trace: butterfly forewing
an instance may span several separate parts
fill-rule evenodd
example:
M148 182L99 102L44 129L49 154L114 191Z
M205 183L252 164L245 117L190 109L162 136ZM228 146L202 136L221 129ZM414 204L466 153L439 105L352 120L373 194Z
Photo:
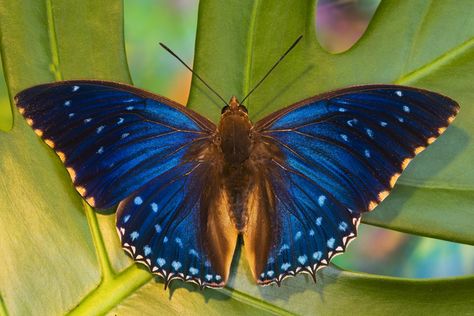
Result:
M278 149L278 158L268 154L266 162L261 163L274 198L273 218L261 220L272 222L274 240L265 262L253 267L259 283L264 284L281 281L284 277L301 272L314 274L319 267L325 266L334 255L344 251L349 241L355 237L361 213L371 210L387 196L403 170L415 155L422 151L440 135L454 118L459 108L456 102L444 96L424 90L399 86L378 85L356 87L337 91L309 99L279 111L255 124L255 140ZM250 254L257 251L253 249L247 249ZM256 230L252 233L258 236L259 232ZM254 209L250 212L257 212L262 210ZM247 239L258 238L249 235Z
M210 139L215 128L212 123L179 105L140 90L124 85L113 83L86 81L73 81L36 86L23 91L16 96L16 101L20 110L34 130L54 149L66 166L78 191L93 207L106 208L115 205L154 177L169 170L185 155L190 144L198 140Z

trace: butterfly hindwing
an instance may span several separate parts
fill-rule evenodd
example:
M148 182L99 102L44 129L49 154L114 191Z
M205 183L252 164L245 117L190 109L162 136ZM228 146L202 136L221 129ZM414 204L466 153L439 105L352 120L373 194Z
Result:
M120 204L117 213L117 227L123 246L135 260L144 264L154 273L163 276L167 285L173 278L193 282L201 286L221 287L227 282L231 262L237 239L237 233L228 215L226 202L221 199L215 178L219 173L213 164L205 161L188 161L159 176Z
M456 102L439 94L419 89L397 86L378 85L356 87L337 91L309 99L279 111L262 120L255 125L254 139L268 148L265 155L260 155L260 169L271 193L262 198L275 198L265 203L272 205L272 218L260 220L264 222L270 221L273 231L269 233L272 241L266 261L253 266L254 273L259 283L264 284L281 281L284 277L301 272L307 272L313 275L318 268L327 264L334 255L344 251L349 241L355 237L361 213L371 210L387 196L403 170L415 155L422 151L440 135L454 118L459 108ZM254 229L253 235L244 236L244 240L259 239L259 231ZM255 249L247 249L248 254L255 253ZM252 213L260 211L253 208Z

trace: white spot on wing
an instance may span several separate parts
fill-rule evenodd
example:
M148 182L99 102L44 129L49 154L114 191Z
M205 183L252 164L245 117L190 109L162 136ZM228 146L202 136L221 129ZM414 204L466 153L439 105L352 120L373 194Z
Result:
M273 270L269 270L267 273L268 276L271 277L274 275L274 271Z
M189 271L192 275L194 275L198 274L199 270L197 268L191 267L190 266Z
M134 198L134 204L137 205L141 205L143 203L143 199L139 196L138 196Z
M398 90L394 92L396 93L395 94L400 97L404 95L403 94L402 91Z
M294 240L295 238L295 242L296 241L300 239L302 235L301 231L298 231L295 235Z
M299 256L297 260L303 265L305 264L307 260L307 256L305 255L301 255L303 256Z
M102 125L100 126L96 129L97 134L101 133L102 131L102 130L106 127Z
M315 252L313 254L313 258L316 260L320 260L322 256L322 252L320 251Z
M347 121L347 124L352 127L359 121L355 118L352 119Z
M64 102L64 106L70 106L71 105L71 101L69 100L68 100Z
M134 109L134 107L133 106L130 106L126 107L126 110L130 110L129 111Z
M283 244L280 249L279 251L280 253L285 250L288 250L290 248L288 244Z
M344 134L340 134L340 136L343 140L347 142L348 140L348 136Z
M123 123L124 121L124 119L120 117L119 118L117 124L119 125Z
M80 87L76 85L72 87L72 92L77 92L75 91L79 90Z
M316 220L316 225L319 226L321 225L322 221L322 217L318 217Z
M289 267L290 269L291 265L288 261L287 263L283 263L281 266L281 269L284 271L288 270Z
M123 139L129 136L131 134L127 133L123 133L121 136L122 140Z
M176 244L177 243L180 248L183 248L183 244L181 239L178 237L176 238L175 239Z
M180 269L182 265L179 261L173 261L171 264L171 265L176 271Z
M154 202L150 204L151 207L154 213L155 211L155 214L158 210L158 206L157 203Z
M368 128L366 128L366 132L369 137L373 138L374 136L374 134L372 130Z
M404 112L410 113L408 112L410 112L410 108L408 106L404 105L403 108Z
M151 254L151 247L147 245L145 245L144 248L144 255L147 256L150 254Z
M326 196L322 195L318 197L318 203L321 208L324 204L326 200Z
M139 237L139 233L137 231L133 231L130 235L130 236L132 240L133 241Z
M132 215L127 214L129 215L124 216L123 221L123 223L127 223L131 216Z
M162 230L161 226L158 224L157 224L153 227L155 227L155 231L158 233L160 233Z
M74 117L75 115L75 113L69 113L68 116L70 118Z
M104 147L102 146L95 152L98 154L102 154L104 151Z
M327 246L332 249L334 246L335 240L332 236L327 242Z
M346 230L348 226L346 222L342 221L339 225L339 230L344 231Z
M364 154L367 158L370 158L371 156L371 154L369 150L367 149L365 149Z
M346 112L347 110L346 109L341 107L341 108L338 109L340 113L341 112Z
M89 118L85 118L87 119L84 119L84 123L88 123L93 119Z
M314 230L312 228L309 232L309 233L310 236L314 236L315 234Z
M382 127L386 127L388 125L387 122L381 121L380 120L380 124Z
M166 260L163 258L157 258L157 259L156 261L159 266L162 267L166 264Z

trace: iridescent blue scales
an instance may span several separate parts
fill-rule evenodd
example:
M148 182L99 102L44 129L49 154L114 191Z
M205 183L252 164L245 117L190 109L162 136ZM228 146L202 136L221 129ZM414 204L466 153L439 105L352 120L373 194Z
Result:
M353 87L310 98L276 112L253 125L248 120L246 109L233 98L224 112L218 127L198 114L165 98L122 84L94 81L70 81L37 86L23 91L16 98L18 108L35 131L56 152L67 169L77 190L92 207L107 208L118 204L117 227L124 249L138 262L145 264L151 272L162 276L167 284L175 278L196 283L201 286L222 287L228 281L230 266L239 233L243 236L245 252L255 279L261 285L281 282L285 277L305 272L315 277L315 272L328 264L334 255L344 252L349 242L356 237L361 214L375 208L389 193L403 170L412 159L441 135L460 109L456 102L444 96L424 90L398 86L380 85Z

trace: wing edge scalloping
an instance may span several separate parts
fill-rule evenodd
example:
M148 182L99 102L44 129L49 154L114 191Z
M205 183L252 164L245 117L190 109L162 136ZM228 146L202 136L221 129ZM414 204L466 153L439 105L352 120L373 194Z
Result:
M119 238L122 249L134 260L134 263L138 263L144 265L148 269L151 274L156 275L160 277L164 280L164 286L166 290L173 280L178 280L198 285L200 289L209 288L222 288L227 284L223 282L217 283L210 283L205 281L200 278L182 273L183 272L177 273L167 271L151 264L151 260L149 259L144 260L144 256L138 253L135 247L129 244L122 241L122 238L125 232L125 228L119 228L116 224L116 228Z
M316 275L317 271L323 268L327 267L333 258L344 253L351 242L357 237L358 229L361 220L361 216L358 217L353 217L354 231L343 237L342 236L343 245L338 247L332 251L328 252L328 258L322 260L317 263L308 266L298 267L293 270L287 271L271 279L263 281L257 280L257 284L261 286L269 286L275 284L280 288L282 281L288 278L296 276L300 274L306 274L310 275L316 284ZM338 250L339 247L343 249Z

